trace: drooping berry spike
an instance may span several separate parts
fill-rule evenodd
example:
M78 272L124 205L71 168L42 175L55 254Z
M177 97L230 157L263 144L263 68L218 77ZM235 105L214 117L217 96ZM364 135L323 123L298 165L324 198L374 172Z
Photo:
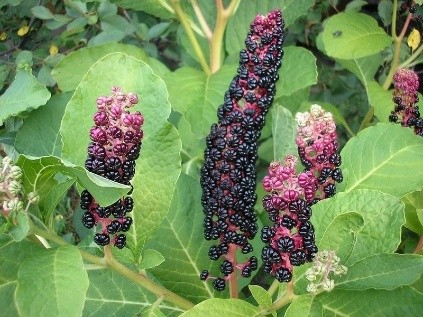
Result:
M419 107L416 105L419 100L417 92L419 85L419 80L418 76L414 71L407 69L398 69L394 76L394 83L395 89L393 95L393 100L395 104L394 110L389 117L389 122L400 123L405 127L412 127L416 135L423 136L423 120L420 115Z
M253 209L257 198L255 191L256 187L256 176L255 165L257 158L257 141L260 136L260 132L265 123L265 116L273 101L275 94L275 84L278 79L278 72L283 54L282 46L284 41L284 23L280 10L270 12L267 16L257 16L250 26L250 31L245 41L246 47L240 53L240 60L237 74L230 83L229 90L225 93L224 102L217 110L218 123L212 125L210 133L206 141L205 160L201 171L202 203L204 210L204 235L207 240L218 240L218 243L210 248L209 255L212 260L217 260L221 257L226 258L220 269L224 277L212 277L205 271L200 275L203 280L214 279L213 286L218 290L223 290L227 281L239 270L242 276L248 277L257 267L257 259L253 257L247 258L245 263L237 263L235 254L238 249L245 255L254 250L249 242L257 232L256 216Z
M97 111L93 117L95 125L90 131L91 142L88 147L88 155L85 164L87 170L116 182L129 185L135 173L136 160L139 156L143 135L142 127L144 119L140 112L131 113L127 110L138 103L138 96L132 93L125 94L119 87L112 87L112 97L98 97L97 102ZM88 228L92 228L97 225L101 224L101 231L94 236L94 240L100 247L111 243L118 248L123 248L126 244L126 235L119 232L128 232L133 219L127 215L133 208L133 199L129 196L120 199L110 206L103 207L98 204L88 191L84 190L81 194L81 208L87 211L82 216L82 223Z
M342 172L340 168L341 162L341 158L338 152L338 142L335 122L331 113L325 111L318 105L311 105L310 112L296 113L297 129L297 133L296 142L300 159L305 168L305 171L310 171L316 178L316 182L317 190L315 194L310 191L305 193L305 197L306 201L312 204L322 199L332 197L336 192L335 184L342 182L343 178Z
M293 156L287 155L283 163L275 162L271 163L267 174L262 181L265 191L271 193L264 197L263 202L264 209L269 213L269 219L273 222L273 226L264 226L261 233L261 240L268 245L262 249L262 258L265 271L272 274L279 282L289 282L292 278L292 272L293 266L298 266L308 262L312 261L318 250L315 244L314 232L314 228L310 221L312 211L307 198L314 195L316 188L315 183L316 179L310 170L296 175L295 170L297 159Z

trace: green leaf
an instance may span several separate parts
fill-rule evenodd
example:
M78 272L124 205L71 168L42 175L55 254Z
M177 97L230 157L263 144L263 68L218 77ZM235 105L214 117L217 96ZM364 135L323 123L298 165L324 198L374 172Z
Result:
M389 121L389 116L394 109L394 104L392 100L393 96L392 91L387 91L382 88L378 83L374 81L370 81L366 87L368 95L369 103L374 109L374 115L378 118L379 122L383 122L388 123Z
M419 191L411 193L404 196L402 199L405 204L405 210L406 222L405 226L409 229L421 235L423 234L423 191Z
M174 17L174 14L167 9L167 8L171 8L169 4L166 8L162 5L162 1L152 0L145 0L141 1L137 0L111 0L111 2L123 8L128 9L132 9L138 11L142 11L162 19L169 19Z
M78 164L83 164L86 158L86 150L89 143L89 130L93 125L92 117L96 110L96 99L100 96L109 95L112 86L120 86L124 92L133 92L139 95L140 103L134 107L134 111L140 111L146 120L143 127L144 136L140 159L137 160L137 171L132 183L135 189L133 195L135 205L131 216L134 222L127 234L127 241L137 260L145 242L156 229L167 214L181 167L181 160L180 156L181 144L179 136L176 130L167 120L171 110L165 84L159 77L155 75L147 64L127 55L120 53L113 53L104 57L95 63L78 86L66 109L62 122L61 130L63 146L62 153L63 157ZM115 77L122 72L125 76ZM85 135L81 135L81 131L86 131Z
M108 270L90 270L88 273L90 284L86 296L83 314L84 317L122 316L148 316L147 313L150 307L154 306L163 311L165 315L170 317L178 315L183 311L163 301L157 301L157 297L139 286L133 282L126 279L118 274Z
M65 180L56 180L56 184L52 187L50 191L41 197L38 205L41 211L41 213L46 221L45 223L51 223L49 221L53 215L56 207L67 193L71 187L75 183L75 179L68 179L64 176Z
M366 89L369 82L374 81L374 77L383 59L381 54L374 54L376 55L367 56L362 58L352 59L336 59L336 61L344 67L355 75L359 79Z
M272 302L272 298L271 296L265 289L258 285L249 285L248 287L252 295L261 308L267 308L271 306Z
M282 106L275 106L272 111L272 125L273 145L274 153L273 160L283 160L286 154L291 154L296 155L297 149L295 141L297 124L290 111Z
M18 212L15 219L16 225L12 228L14 229L10 230L9 235L15 240L13 241L19 242L26 238L28 234L29 230L29 222L28 215L24 212Z
M231 19L229 20L226 32L225 43L226 49L229 54L239 53L240 50L245 46L244 42L249 29L249 27L255 16L259 14L265 15L269 12L278 8L283 12L283 16L286 28L293 24L296 19L306 14L313 4L313 0L262 0L258 1L241 1L237 10Z
M341 168L344 174L344 181L338 185L339 191L344 191L348 192L360 188L375 189L400 197L409 192L421 189L423 186L423 157L423 140L413 134L413 130L404 128L398 125L380 123L375 126L369 127L362 131L355 137L349 140L341 152L343 162Z
M155 250L151 249L148 249L144 250L140 265L137 267L140 269L149 269L158 266L163 263L165 259L161 253Z
M356 59L367 56L373 55L385 49L392 41L385 31L377 25L377 21L369 15L355 12L348 12L335 14L327 20L325 25L322 38L326 53L331 57L343 59Z
M20 155L17 164L25 171L23 179L24 188L26 193L35 191L42 197L46 195L51 195L57 183L54 178L57 173L61 173L75 179L93 195L100 205L106 206L113 203L128 192L130 187L114 182L87 171L84 167L78 166L56 157L35 157Z
M0 307L2 307L2 314L5 316L20 316L19 313L14 297L15 291L16 293L17 282L11 282L4 284L0 285Z
M44 20L48 19L52 19L54 17L51 11L47 8L43 6L36 6L31 8L31 13L37 18Z
M380 290L352 291L340 290L336 290L316 296L306 295L301 295L293 301L287 310L285 317L310 316L347 316L351 317L374 316L420 316L423 306L423 298L419 292L412 288L408 287L399 288L394 291Z
M394 252L401 241L401 227L404 223L403 204L399 199L391 195L385 194L378 191L362 189L353 191L348 193L339 193L332 198L321 201L313 207L313 217L312 222L315 227L316 241L319 248L323 250L334 249L336 252L340 248L344 250L349 248L351 250L347 257L340 259L345 264L351 264L356 262L371 254ZM335 221L342 225L341 221L337 219L340 215L344 215L343 224L347 227L337 227L332 225ZM334 229L341 234L339 237L329 231ZM351 245L350 247L342 246L342 240ZM348 235L354 235L354 239L348 238ZM343 255L347 252L343 251Z
M290 95L299 90L317 83L317 72L316 59L310 51L300 47L289 46L289 47L284 48L284 55L282 61L282 66L280 70L280 79L277 83L277 92L276 97ZM301 68L297 66L301 64Z
M16 300L21 316L46 316L50 315L55 316L80 316L84 306L85 296L89 283L87 273L84 268L82 258L79 251L74 246L64 246L57 249L50 249L38 254L38 256L33 258L27 259L22 265L18 273L18 285L16 291Z
M145 52L138 47L131 45L116 43L107 43L109 44L93 47L83 48L71 53L61 60L51 73L53 77L62 91L74 91L78 85L94 63L108 54L116 52L121 52L141 60L145 60L147 58ZM94 82L98 80L97 78Z
M28 118L24 122L20 129L18 130L15 141L15 149L22 154L37 156L42 156L49 155L60 156L62 144L59 130L61 122L67 103L71 97L71 93L64 93L60 94L56 94L41 108L34 110Z
M336 288L353 290L376 289L386 289L390 290L400 286L409 285L415 282L423 272L423 256L419 255L403 254L374 254L359 261L348 267L348 273L336 279Z
M179 316L182 317L197 317L201 316L214 317L219 317L226 316L237 317L254 316L259 310L258 308L242 300L236 299L219 299L215 298L206 300L197 305L193 308Z
M354 11L356 12L360 11L363 6L368 4L366 1L362 0L354 0L350 2L346 5L345 11L347 12Z
M201 72L191 68L185 67L180 68L167 76L166 83L169 90L169 99L174 109L182 114L191 126L192 130L197 136L200 139L208 135L212 123L216 122L216 112L219 105L223 103L224 99L224 93L228 88L231 80L235 74L236 65L226 65L221 67L218 72L209 76ZM180 97L182 92L183 98Z
M199 279L200 272L205 269L214 272L219 272L219 263L210 260L208 256L208 250L211 244L204 239L203 232L203 221L204 217L200 203L201 199L201 191L197 181L186 175L181 174L177 186L171 206L172 212L169 213L151 240L147 243L146 248L150 248L158 251L165 257L166 261L156 268L151 269L150 272L166 287L179 294L183 294L187 299L197 302L213 297L217 294L210 282L204 282Z
M392 21L392 15L393 5L392 1L388 0L381 0L378 5L378 14L382 21L385 27L391 25Z
M33 75L25 71L18 71L13 82L0 98L0 124L1 126L6 118L13 116L15 116L24 111L37 108L45 104L50 97L50 93L46 88L46 87L40 84Z

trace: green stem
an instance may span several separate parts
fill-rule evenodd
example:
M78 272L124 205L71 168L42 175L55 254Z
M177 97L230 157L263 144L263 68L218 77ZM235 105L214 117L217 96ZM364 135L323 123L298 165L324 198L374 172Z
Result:
M191 4L193 8L201 27L204 34L206 38L210 41L210 40L212 37L212 32L206 20L205 19L197 0L191 0Z
M291 280L288 284L287 290L285 294L278 299L270 306L270 310L272 311L276 311L295 300L298 296L294 294L293 287L293 280Z
M374 108L371 106L369 106L369 109L360 125L359 130L360 131L364 129L369 126L374 114Z
M224 8L222 0L216 0L217 12L216 23L212 38L210 40L210 64L211 72L214 73L218 71L220 67L222 62L223 40L224 33L226 29L228 21L230 17L235 11L239 4L240 0L232 0L228 7Z
M172 5L174 10L188 37L190 42L194 49L194 51L203 70L207 75L210 75L210 69L202 50L192 28L191 28L187 17L180 4L180 0L172 0Z
M280 285L280 282L279 281L275 279L273 283L271 285L268 290L269 296L270 294L271 298L278 289Z
M412 13L409 13L403 28L399 36L394 36L394 53L389 72L385 81L383 85L383 90L388 90L392 82L394 74L395 74L399 65L400 59L401 44L404 37L407 29L412 17Z
M420 47L405 61L398 67L403 68L405 68L409 66L412 66L412 61L413 63L422 52L423 50L423 45L420 45Z
M194 304L165 288L152 282L147 276L130 270L115 259L109 246L104 247L105 257L103 258L98 257L84 251L80 250L79 251L84 259L90 262L98 265L107 267L112 270L127 278L161 298L183 309L188 310L195 306ZM68 243L56 234L50 230L46 231L39 228L30 221L30 227L31 233L45 238L60 245L68 245Z

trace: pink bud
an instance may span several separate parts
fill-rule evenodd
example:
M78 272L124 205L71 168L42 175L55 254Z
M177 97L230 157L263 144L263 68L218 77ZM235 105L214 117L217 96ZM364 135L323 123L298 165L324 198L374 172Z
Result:
M94 116L94 120L95 124L99 126L103 126L108 124L108 117L106 113L104 112L96 112Z
M284 191L284 199L288 201L293 201L297 199L299 195L300 194L296 191L291 189Z
M90 131L90 136L91 140L100 144L105 144L107 141L107 136L106 132L99 127L92 127Z

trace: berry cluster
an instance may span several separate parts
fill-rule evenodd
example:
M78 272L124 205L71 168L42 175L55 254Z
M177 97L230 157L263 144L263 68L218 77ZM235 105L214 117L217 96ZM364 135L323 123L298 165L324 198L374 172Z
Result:
M394 76L394 83L395 89L393 95L393 100L395 104L394 110L389 117L389 121L395 123L401 123L402 126L407 127L413 127L416 135L423 136L423 120L420 115L419 107L416 105L419 100L417 92L419 85L419 80L418 76L414 71L407 69L398 69Z
M343 178L342 172L340 168L341 162L341 158L338 152L338 142L335 123L332 114L323 110L319 105L311 105L310 112L296 113L297 131L296 143L298 147L298 153L301 161L304 166L306 171L310 171L316 178L317 182L317 189L313 200L311 193L306 195L306 200L312 204L322 199L332 197L336 192L335 182L342 182Z
M284 40L284 22L280 11L272 11L266 16L257 16L250 26L250 31L245 42L246 46L240 53L240 65L224 97L224 103L218 109L218 124L213 124L206 141L205 160L201 171L202 203L205 215L204 224L204 235L207 240L219 240L219 244L211 246L208 254L212 260L218 260L222 255L225 259L220 268L225 278L210 277L208 271L203 271L200 276L201 280L214 279L213 285L216 290L224 290L226 281L232 274L236 274L235 269L239 269L243 277L249 277L252 271L257 270L257 259L251 256L244 264L236 263L235 253L239 248L244 255L254 250L248 240L253 239L258 230L256 222L257 217L253 210L257 197L255 192L256 184L255 164L257 159L257 142L265 122L265 116L274 100L276 83L283 53L282 47Z
M408 12L412 14L415 14L417 11L417 7L414 3L414 1L410 0L405 0L407 1L403 1L399 7L398 14L402 14Z
M138 103L138 96L132 93L125 94L119 87L112 87L112 97L98 97L97 102L97 111L94 115L95 126L90 130L90 136L91 142L88 147L88 155L85 164L87 170L116 182L129 185L135 173L135 161L139 156L143 134L141 129L144 119L140 112L130 113L127 109ZM81 208L87 211L83 214L82 221L87 228L92 228L98 224L101 224L101 232L95 234L94 240L99 246L104 246L112 242L115 247L122 248L126 245L126 236L122 232L128 231L132 223L132 218L126 215L133 210L133 199L129 196L120 199L110 206L103 207L99 205L88 191L84 190L81 194ZM113 219L109 218L112 214Z
M329 292L335 287L335 281L329 277L332 272L335 275L342 275L347 273L347 267L340 264L340 258L336 256L335 251L327 251L325 250L317 254L312 267L307 270L305 275L307 280L311 282L307 285L307 291L311 293L316 293L322 290Z
M314 232L314 228L309 220L311 216L312 212L309 201L314 197L316 179L310 171L306 171L296 175L295 170L297 159L291 155L287 155L283 163L275 162L271 163L267 174L262 181L265 191L271 193L264 197L263 202L264 209L269 213L269 219L273 222L273 226L264 226L261 233L261 240L268 245L263 248L262 253L262 259L264 263L264 271L272 274L280 282L289 282L292 278L292 268L313 260L314 256L318 250L315 244Z
M6 155L0 162L0 196L2 204L0 206L0 214L6 218L8 218L12 212L24 211L22 192L23 188L22 183L22 171L20 167L14 165L12 159Z

